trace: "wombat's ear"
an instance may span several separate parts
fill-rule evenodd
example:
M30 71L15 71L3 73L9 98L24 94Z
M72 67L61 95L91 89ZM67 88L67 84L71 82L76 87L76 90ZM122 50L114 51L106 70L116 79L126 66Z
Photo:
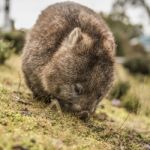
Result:
M68 37L68 44L72 46L76 44L77 42L78 41L79 41L82 36L82 33L80 28L76 27L77 28L74 28L71 32Z

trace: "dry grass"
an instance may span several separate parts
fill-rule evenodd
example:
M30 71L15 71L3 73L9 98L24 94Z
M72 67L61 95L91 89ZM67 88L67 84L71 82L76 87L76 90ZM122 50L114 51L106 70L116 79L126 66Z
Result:
M130 74L129 73L129 72L122 67L123 66L117 65L116 70L117 70L116 77L117 80L125 81L129 82L131 86L130 90L128 94L134 95L139 99L141 104L141 108L139 109L138 114L142 114L145 115L150 116L150 76L134 75L134 76Z
M128 113L124 109L112 107L110 102L106 100L103 101L101 105L104 105L104 108L99 107L97 110L97 118L91 118L88 122L84 122L75 117L70 115L71 114L64 113L63 116L58 113L57 110L51 110L48 105L47 105L42 102L33 100L31 94L27 89L23 81L23 77L20 70L20 58L17 56L13 56L6 64L5 66L0 66L0 149L5 150L54 150L62 149L75 150L92 150L90 149L99 150L107 150L118 149L125 150L123 149L132 150L144 150L146 146L150 143L150 138L148 132L144 132L150 130L150 119L147 117L141 115L137 116L132 114L128 117ZM102 112L104 112L104 119L101 118Z

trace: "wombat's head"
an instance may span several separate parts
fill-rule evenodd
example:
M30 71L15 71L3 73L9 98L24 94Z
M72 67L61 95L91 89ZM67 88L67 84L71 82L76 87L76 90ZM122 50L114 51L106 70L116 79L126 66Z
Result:
M71 32L65 39L62 44L58 50L54 55L52 59L52 62L48 65L43 73L44 85L45 89L55 97L59 99L61 105L68 109L70 111L76 112L78 114L82 117L87 117L94 112L97 105L99 101L99 98L103 97L103 96L110 87L113 76L113 62L111 58L113 56L108 54L110 53L100 48L100 44L95 46L94 40L87 34L82 32L80 28L74 28Z

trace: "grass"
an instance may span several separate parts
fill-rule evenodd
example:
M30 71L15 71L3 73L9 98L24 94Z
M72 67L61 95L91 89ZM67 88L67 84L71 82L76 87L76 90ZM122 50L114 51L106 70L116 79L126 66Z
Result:
M148 133L150 130L150 119L144 115L141 114L137 115L133 114L129 114L125 109L113 107L109 100L103 100L97 110L95 117L90 119L88 122L84 122L73 116L67 113L61 114L55 109L51 110L49 106L40 101L33 100L30 92L25 85L23 79L20 69L20 56L13 56L10 60L8 60L4 66L0 66L0 150L62 150L92 150L90 149L99 150L113 150L111 149L118 150L144 150L150 143L150 134ZM101 118L102 114L106 117Z
M130 74L128 74L130 73L121 66L119 64L116 68L117 71L116 76L117 80L123 81L125 82L129 82L130 84L130 89L128 93L126 94L129 95L135 96L135 99L139 99L140 101L141 107L138 112L138 114L141 114L146 115L150 117L150 91L149 93L150 85L150 76L134 75L134 76Z

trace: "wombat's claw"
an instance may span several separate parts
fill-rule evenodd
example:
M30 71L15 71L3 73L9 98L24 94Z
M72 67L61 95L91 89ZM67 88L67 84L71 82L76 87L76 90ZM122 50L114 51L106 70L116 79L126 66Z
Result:
M57 99L51 99L51 104L50 102L49 108L51 109L55 107L59 114L62 115L63 115L62 110L59 103Z

